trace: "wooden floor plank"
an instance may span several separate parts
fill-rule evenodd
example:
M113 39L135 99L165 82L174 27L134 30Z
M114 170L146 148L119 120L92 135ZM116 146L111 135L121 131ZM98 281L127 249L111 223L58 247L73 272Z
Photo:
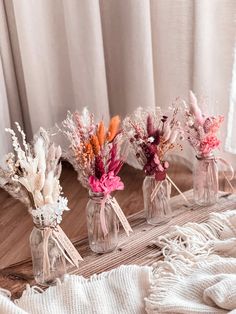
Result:
M78 270L71 270L71 273L82 275L87 278L95 273L99 273L110 270L122 264L130 264L147 265L151 264L155 260L148 258L151 254L159 251L151 245L151 241L161 235L165 234L169 229L171 225L182 225L188 222L202 222L206 220L210 212L221 212L235 208L236 199L235 195L227 196L224 192L221 196L218 203L212 206L206 207L202 207L195 205L188 207L184 207L182 198L178 196L172 198L171 201L174 212L174 216L170 222L161 226L152 226L147 224L144 215L143 211L134 214L129 217L129 221L134 231L128 238L122 229L120 233L120 239L118 248L113 252L101 255L96 254L90 251L86 237L74 243L84 258L84 262L81 262ZM24 289L27 283L33 285L32 267L30 259L4 269L0 273L0 286L11 291L14 298L19 297ZM185 194L192 204L192 190L185 193Z

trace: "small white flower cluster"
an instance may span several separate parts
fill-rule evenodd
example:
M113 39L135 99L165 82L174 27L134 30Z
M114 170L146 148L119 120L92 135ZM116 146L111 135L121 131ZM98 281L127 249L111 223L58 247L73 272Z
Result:
M58 224L62 221L62 215L65 209L67 211L69 210L68 206L67 208L68 202L67 198L60 196L59 197L56 203L50 204L46 204L43 206L35 209L31 209L30 212L36 225L43 226L41 227L50 226L54 226Z

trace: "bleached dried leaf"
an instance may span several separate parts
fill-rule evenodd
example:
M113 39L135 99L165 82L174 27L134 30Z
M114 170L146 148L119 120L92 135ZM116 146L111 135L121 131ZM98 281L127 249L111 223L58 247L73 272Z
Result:
M54 178L54 182L53 186L52 197L54 201L55 202L58 198L61 193L61 187L59 183L59 179L58 181L56 178Z
M43 189L43 195L46 201L46 198L52 197L53 185L53 173L54 172L50 171L45 179L45 183Z
M24 177L20 177L18 180L18 182L24 186L31 194L33 191L31 187L31 185L28 179L29 178Z
M35 176L35 183L34 181L35 190L37 190L41 191L43 189L45 181L45 173L40 170L39 173L38 172Z
M41 207L44 205L44 199L42 194L39 190L35 190L34 193L34 200L36 207L40 208Z
M44 142L42 137L39 137L34 144L35 159L37 159L38 163L38 169L43 172L47 171L46 170L46 162L45 151Z
M44 200L44 203L47 204L53 204L54 202L53 197L51 195L47 195Z

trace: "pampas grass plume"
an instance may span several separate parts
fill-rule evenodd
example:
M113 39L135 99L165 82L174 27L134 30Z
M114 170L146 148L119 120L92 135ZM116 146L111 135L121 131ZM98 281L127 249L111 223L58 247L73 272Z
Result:
M105 141L105 128L104 123L105 122L101 121L98 126L97 135L98 140L100 145L100 147L102 147Z
M92 147L93 151L93 152L95 156L99 154L100 150L100 147L98 137L96 135L92 135L90 139L90 143Z
M120 122L120 118L117 114L117 116L115 116L111 118L108 130L108 133L107 138L109 142L111 142L117 134L119 129Z

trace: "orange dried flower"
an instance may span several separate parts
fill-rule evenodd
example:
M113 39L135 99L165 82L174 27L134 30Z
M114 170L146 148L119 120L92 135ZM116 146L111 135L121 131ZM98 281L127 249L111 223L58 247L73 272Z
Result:
M100 145L100 147L102 147L105 141L105 127L103 121L101 121L98 126L97 135L98 140Z
M108 141L111 142L113 140L117 133L119 129L120 122L120 118L117 114L117 116L112 117L110 121L107 137Z
M92 147L93 151L93 152L95 156L99 154L100 150L100 147L98 137L96 135L92 135L90 139L90 143Z
M86 143L85 146L85 154L90 158L94 157L93 156L93 149L91 144L90 143Z

